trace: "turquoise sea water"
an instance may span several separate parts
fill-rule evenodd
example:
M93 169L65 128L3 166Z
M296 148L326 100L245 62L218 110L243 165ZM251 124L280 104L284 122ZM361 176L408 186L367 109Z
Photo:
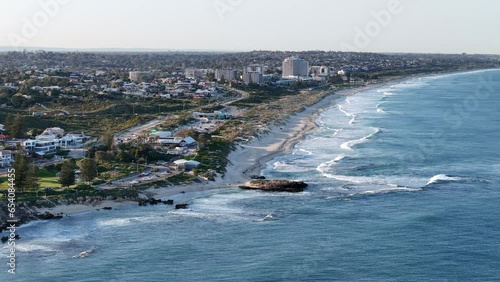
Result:
M500 71L484 71L414 79L389 87L368 91L340 100L338 105L325 111L317 121L319 129L297 145L293 153L279 157L269 163L263 174L268 177L303 180L311 184L307 191L299 194L269 193L225 189L177 196L174 200L190 202L190 210L176 211L169 206L132 207L106 212L87 213L58 221L34 222L19 229L18 261L16 277L7 274L6 245L1 250L4 271L0 272L1 281L500 281L500 276L500 112ZM92 251L88 257L72 258L86 249Z

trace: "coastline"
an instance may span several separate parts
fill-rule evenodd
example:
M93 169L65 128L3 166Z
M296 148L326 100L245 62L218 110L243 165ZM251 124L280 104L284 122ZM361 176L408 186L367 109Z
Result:
M317 127L315 121L323 111L331 107L336 104L337 100L366 91L385 87L399 83L412 77L405 77L374 84L347 89L331 93L316 103L307 107L304 111L297 113L291 115L283 125L275 125L264 135L245 144L238 144L238 148L229 154L230 165L227 168L226 176L220 181L224 184L243 184L251 180L252 175L259 176L261 171L266 168L266 163L279 156L293 150L293 147L307 135L314 131Z
M257 175L266 167L266 163L279 156L293 150L294 146L306 136L317 128L315 121L324 110L330 108L340 99L366 91L385 87L399 83L413 77L409 76L390 80L365 86L349 88L336 92L332 91L319 101L312 105L308 106L301 112L291 114L284 124L274 125L264 134L244 144L237 144L237 149L228 154L229 164L226 168L226 174L212 182L197 183L157 188L151 188L140 193L158 199L166 200L170 197L181 194L231 188L235 188L250 181L252 176ZM104 207L121 208L128 206L136 206L138 202L128 201L123 202L113 201L104 201L95 206L85 205L61 205L51 208L35 209L42 214L46 212L68 216L100 210Z
M77 204L67 205L59 205L52 208L40 208L36 210L40 213L44 213L48 212L52 214L56 215L60 214L64 216L70 216L84 213L97 211L101 211L105 212L104 207L112 207L113 210L119 208L130 206L137 206L137 202L131 201L120 201L105 200L94 206L90 205Z
M406 76L364 86L346 89L336 92L332 91L319 101L312 105L308 106L301 112L291 114L283 124L274 125L264 134L244 144L237 144L237 149L228 154L229 164L226 168L226 174L212 182L196 183L191 184L147 189L140 194L158 199L165 200L172 196L181 194L233 188L246 183L251 180L252 176L257 175L266 167L266 163L279 156L293 150L294 146L317 128L315 121L324 110L330 108L340 99L362 92L396 84L411 78L415 78L420 76ZM124 202L112 201L104 201L95 206L79 205L62 205L51 208L36 209L41 213L61 214L68 216L100 210L104 207L121 208L128 206L136 206L138 202L128 201Z

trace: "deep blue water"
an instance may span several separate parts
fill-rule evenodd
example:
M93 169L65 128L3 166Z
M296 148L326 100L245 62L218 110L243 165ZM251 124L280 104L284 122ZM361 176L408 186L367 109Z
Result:
M338 105L324 112L318 121L319 129L296 146L294 152L271 161L263 174L269 177L303 180L311 184L306 192L294 194L223 190L176 196L174 200L190 202L190 210L176 211L167 206L133 207L107 212L96 212L53 221L32 223L18 230L23 239L18 242L18 274L14 277L8 276L6 262L0 274L1 281L500 281L500 151L500 71L484 71L414 79L389 87L364 92L339 101ZM90 256L76 259L72 257L85 250L93 250ZM268 215L272 215L272 220L262 220Z

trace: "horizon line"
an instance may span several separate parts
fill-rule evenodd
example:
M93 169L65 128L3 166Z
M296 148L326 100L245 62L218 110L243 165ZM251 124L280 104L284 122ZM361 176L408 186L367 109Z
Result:
M314 50L268 50L264 49L258 50L228 50L206 49L176 49L154 48L76 48L54 47L24 46L0 46L0 53L7 52L39 51L60 52L72 52L95 53L101 52L106 53L110 53L114 52L119 53L165 53L169 52L178 53L240 53L263 52L288 52L292 53L307 52L326 52L349 53L362 53L385 54L411 54L434 55L473 55L500 56L500 54L488 53L469 53L465 52L459 53L429 52L417 52L395 51L382 52L370 51L365 51L361 52L357 51L322 50L318 49Z

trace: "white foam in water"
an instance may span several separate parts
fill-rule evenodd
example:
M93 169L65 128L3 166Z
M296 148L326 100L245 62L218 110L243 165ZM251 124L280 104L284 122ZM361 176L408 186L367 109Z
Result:
M329 178L341 181L353 183L359 183L357 184L365 183L369 183L372 179L373 178L365 177L353 176L337 175L329 173L323 172L323 176Z
M159 215L153 215L149 216L138 217L122 218L116 218L112 219L102 220L97 223L98 226L107 227L120 227L138 223L146 223L159 222L165 220L165 216Z
M298 151L306 153L308 155L313 155L313 152L310 151L303 148L299 148L301 149L298 149Z
M341 161L347 157L345 155L341 155L337 157L334 159L335 164L336 163L337 163Z
M302 167L297 166L292 164L287 163L283 161L278 161L274 163L274 170L275 170L283 172L303 172L305 169Z
M377 107L377 112L381 113L385 113L386 112L384 108L382 108L382 104L383 105L386 103L384 102L377 104L376 109Z
M371 128L375 131L374 132L360 139L355 140L346 142L342 144L341 145L340 147L345 150L353 150L352 147L356 145L361 144L369 140L379 133L381 129L377 128Z
M223 194L214 194L208 197L197 199L189 205L189 209L185 210L175 210L170 212L170 214L192 217L193 218L199 218L215 220L245 220L249 219L249 213L253 213L248 208L244 208L238 205L233 203L240 200L245 200L260 197L258 193L246 191L238 191L238 192Z
M354 115L344 110L342 106L339 104L337 105L339 106L337 106L340 112L344 113L346 116L351 117Z
M352 118L351 119L349 122L350 125L351 123L351 125L355 123L357 116L355 115L351 115Z
M367 195L384 194L396 192L415 192L422 191L422 190L418 188L399 187L397 188L392 188L376 190L368 190L361 193L359 194L363 195ZM355 195L350 195L353 196Z
M463 179L464 178L456 177L452 177L445 174L439 174L432 177L427 184L428 185L443 181L462 181Z
M28 252L26 253L33 252L55 252L57 251L47 246L32 244L28 244L30 243L26 244L20 244L16 245L16 251L23 252Z

